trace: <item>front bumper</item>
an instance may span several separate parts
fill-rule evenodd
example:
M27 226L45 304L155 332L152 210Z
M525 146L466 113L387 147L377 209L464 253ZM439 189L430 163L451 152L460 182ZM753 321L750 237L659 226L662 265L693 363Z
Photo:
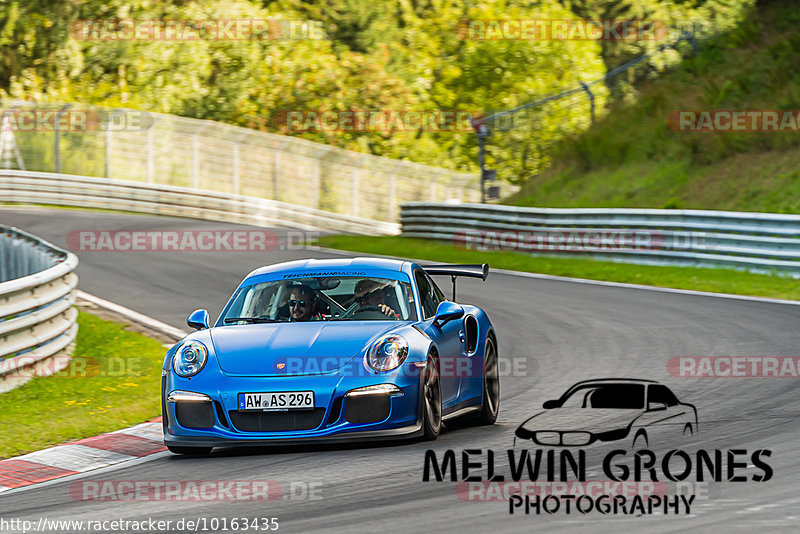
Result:
M364 431L357 431L321 436L297 437L258 439L237 439L237 440L200 437L165 436L164 443L168 446L191 447L242 447L317 444L350 443L368 441L387 441L416 438L423 435L421 422L407 427L386 430Z
M335 443L370 440L394 440L418 437L423 433L420 406L422 387L420 370L412 365L401 373L366 376L342 376L336 374L277 377L233 377L218 373L200 374L187 380L168 372L162 379L164 441L167 446L198 447L249 446L309 443ZM314 390L315 414L294 412L238 412L237 397L240 392L299 391ZM176 390L189 391L203 394L209 397L207 418L187 418L185 406L167 400L169 393ZM403 390L401 396L389 396L382 394L371 396L347 397L346 393L352 390L378 384L391 384ZM385 413L376 409L378 419L352 416L359 403L362 410L372 397ZM207 421L202 428L191 428L186 422ZM263 422L280 421L278 425Z

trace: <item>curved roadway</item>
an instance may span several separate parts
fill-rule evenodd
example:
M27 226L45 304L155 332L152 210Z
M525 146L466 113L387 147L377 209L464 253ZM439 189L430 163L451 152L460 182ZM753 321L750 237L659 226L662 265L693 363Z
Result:
M501 413L494 427L450 429L432 444L417 442L390 445L220 451L207 458L164 457L112 472L91 474L85 480L269 479L286 489L292 484L318 484L320 499L224 503L105 503L77 502L70 498L68 481L0 497L0 517L79 519L144 519L175 520L194 517L278 517L282 532L529 532L538 530L682 532L693 528L708 531L796 531L800 521L800 398L797 378L674 378L666 370L667 359L674 356L797 356L800 345L800 306L574 283L493 273L485 283L465 279L459 283L459 300L484 306L497 328L501 356L517 367L502 378ZM676 436L665 448L770 449L774 476L768 483L725 483L713 485L708 498L694 503L691 516L618 516L597 514L509 515L507 502L465 502L456 498L453 482L422 482L424 451L430 447L437 451L492 448L499 452L512 447L514 429L547 399L555 398L576 381L602 377L634 377L661 381L671 387L678 397L697 406L702 432L686 441ZM108 253L80 253L80 288L180 328L189 311L204 306L215 316L241 278L256 266L296 258L333 256L322 250L279 249L268 253ZM180 219L30 208L0 210L0 223L15 225L64 247L67 233L74 230L235 229L241 226ZM589 464L590 478L598 478L596 464ZM497 470L508 472L501 456Z

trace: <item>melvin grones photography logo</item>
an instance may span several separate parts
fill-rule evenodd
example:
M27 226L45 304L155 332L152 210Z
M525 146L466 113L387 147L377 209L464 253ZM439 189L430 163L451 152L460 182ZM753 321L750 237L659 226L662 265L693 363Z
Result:
M661 442L673 436L691 435L698 431L699 426L696 408L691 404L680 402L670 389L654 381L631 379L601 379L580 382L572 386L559 399L546 401L543 406L544 410L537 413L521 424L515 432L515 439L530 440L541 446L586 446L599 441L604 442L619 441L629 439L632 449L647 448L651 442Z
M700 420L695 406L677 397L670 388L656 381L625 378L606 378L577 382L557 399L548 401L514 431L514 448L506 450L478 449L425 451L422 482L455 482L455 497L466 502L506 502L509 515L529 516L591 514L631 516L652 515L690 515L696 499L705 500L709 483L765 483L774 476L770 462L771 450L687 448L687 442L700 431Z

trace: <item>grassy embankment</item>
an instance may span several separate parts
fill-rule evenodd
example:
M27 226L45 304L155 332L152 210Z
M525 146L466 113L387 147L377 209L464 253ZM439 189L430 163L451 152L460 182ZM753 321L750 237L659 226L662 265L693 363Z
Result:
M584 133L562 144L554 155L552 167L530 183L506 202L516 205L547 207L630 207L708 209L786 213L800 213L800 132L684 132L671 130L667 124L667 116L678 111L732 110L800 110L800 71L795 67L800 61L800 13L794 0L779 0L772 2L762 2L751 18L733 31L708 42L700 42L699 55L686 60L674 70L638 86L639 96L634 102L618 103L600 120Z
M65 369L50 377L37 377L10 391L0 395L0 459L19 455L69 441L93 436L144 422L160 415L160 369L166 350L160 342L138 333L127 331L123 325L80 312L78 318L79 329L72 361Z

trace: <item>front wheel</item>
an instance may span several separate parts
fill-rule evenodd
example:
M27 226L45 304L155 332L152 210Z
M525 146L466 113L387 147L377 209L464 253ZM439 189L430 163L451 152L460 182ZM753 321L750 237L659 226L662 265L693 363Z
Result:
M441 431L442 423L441 391L438 364L438 360L433 353L429 353L427 357L424 373L422 406L423 414L423 436L424 440L435 440Z
M481 425L491 425L495 423L498 415L500 399L500 386L497 351L492 337L487 337L486 344L484 361L483 392L483 402L481 406L481 411L477 417L476 424Z

